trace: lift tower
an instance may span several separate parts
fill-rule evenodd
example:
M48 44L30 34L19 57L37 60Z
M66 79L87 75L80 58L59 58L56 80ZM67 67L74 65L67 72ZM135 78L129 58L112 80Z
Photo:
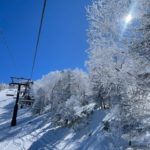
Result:
M11 85L16 86L17 86L17 91L16 102L14 108L12 119L11 124L11 126L15 126L17 121L16 121L18 109L18 105L20 93L22 87L24 87L24 89L30 88L30 87L33 83L34 82L30 80L32 79L19 78L15 77L11 77L11 81L12 80L10 84L8 85L13 86Z

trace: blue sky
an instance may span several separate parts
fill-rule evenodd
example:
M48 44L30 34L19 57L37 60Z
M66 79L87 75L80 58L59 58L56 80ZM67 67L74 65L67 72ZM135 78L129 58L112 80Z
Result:
M39 46L37 58L35 67L35 71L33 75L33 79L39 79L45 74L51 71L60 70L67 68L74 68L76 67L85 69L84 63L87 58L85 51L88 48L86 30L88 27L88 23L86 19L86 14L85 7L90 4L91 0L47 0L47 3L44 21L41 38ZM1 0L0 3L0 82L9 82L9 76L29 77L30 76L37 35L41 13L42 5L43 0L12 0Z

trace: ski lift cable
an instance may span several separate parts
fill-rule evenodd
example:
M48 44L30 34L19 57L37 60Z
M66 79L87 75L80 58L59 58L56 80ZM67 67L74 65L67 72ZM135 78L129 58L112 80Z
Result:
M41 34L43 22L45 13L46 4L47 0L44 0L42 11L40 23L38 34L37 39L35 50L35 53L34 54L32 67L31 74L30 78L32 79L34 71L36 59L37 57L38 48Z
M8 47L8 43L6 39L6 36L5 36L3 31L1 29L0 34L0 36L2 40L6 50L7 50L7 52L12 62L13 67L17 70L18 70L14 56L9 46Z

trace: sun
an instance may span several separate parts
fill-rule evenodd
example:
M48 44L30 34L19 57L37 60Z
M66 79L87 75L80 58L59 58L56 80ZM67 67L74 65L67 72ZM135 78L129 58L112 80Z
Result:
M129 24L132 20L133 18L131 14L128 14L125 18L126 25L127 24Z

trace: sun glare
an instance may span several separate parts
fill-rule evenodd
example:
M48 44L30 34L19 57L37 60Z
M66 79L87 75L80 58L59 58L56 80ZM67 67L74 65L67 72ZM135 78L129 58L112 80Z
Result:
M131 22L132 18L133 18L131 14L130 14L125 17L125 21L127 24Z

